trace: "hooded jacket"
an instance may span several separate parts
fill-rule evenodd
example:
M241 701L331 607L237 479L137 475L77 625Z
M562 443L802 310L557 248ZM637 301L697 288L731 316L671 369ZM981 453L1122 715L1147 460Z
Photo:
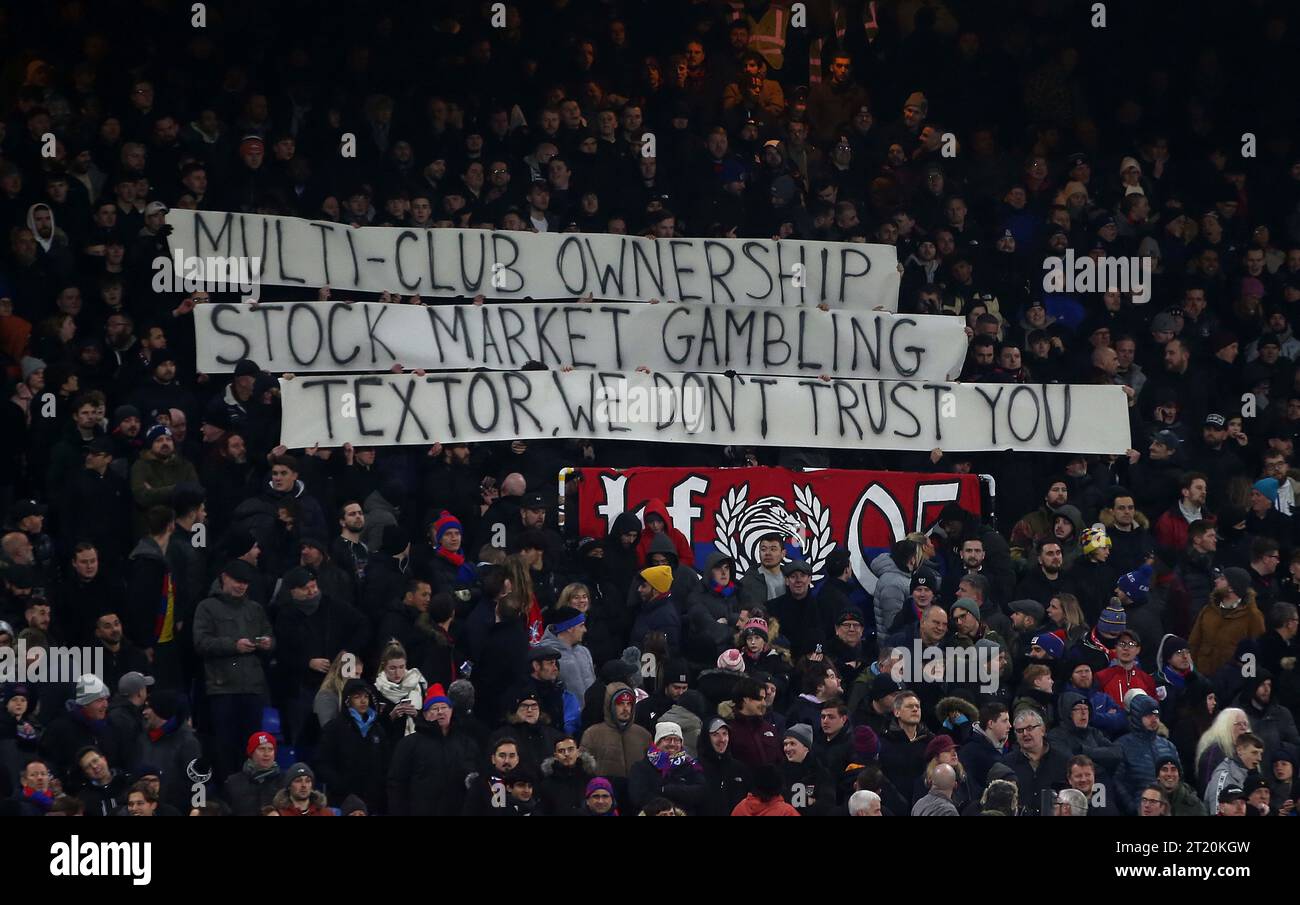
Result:
M1280 750L1284 744L1294 747L1300 746L1300 740L1293 715L1290 710L1278 703L1277 679L1268 670L1260 668L1254 676L1247 678L1234 704L1244 710L1250 723L1251 731L1264 742L1265 751L1271 755ZM1267 679L1272 680L1272 695L1268 704L1261 707L1255 702L1254 695L1260 684Z
M604 718L602 722L587 729L582 736L580 747L590 752L596 761L599 775L607 777L627 777L632 765L642 758L652 739L651 734L644 728L635 724L633 714L626 723L620 723L615 716L613 701L614 696L621 691L631 691L630 685L620 682L612 682L606 688L604 698Z
M648 523L650 515L657 515L663 520L665 527L661 535L657 535L648 528L643 529L636 548L638 561L644 568L648 563L648 557L651 552L656 552L650 546L653 539L662 535L671 542L679 563L689 567L694 567L694 553L688 540L680 531L674 528L664 503L658 499L651 499L646 503L642 518Z
M1213 675L1219 668L1233 659L1237 646L1242 640L1260 637L1265 631L1264 619L1254 600L1241 602L1235 609L1227 610L1212 602L1203 607L1197 616L1188 640L1190 649L1199 671L1206 676Z
M873 594L875 617L875 624L879 633L891 626L910 595L911 576L893 558L889 552L882 552L872 559L870 568L877 578L877 584Z
M1059 722L1048 734L1048 740L1052 748L1063 751L1069 756L1085 755L1092 759L1099 767L1108 771L1114 770L1123 760L1123 751L1102 732L1091 725L1092 708L1086 697L1076 690L1068 689L1063 691L1057 703ZM1072 717L1072 710L1078 703L1089 707L1090 724L1082 729L1075 726Z
M801 816L798 810L787 803L780 794L768 800L761 799L751 792L732 809L730 816Z
M705 776L707 794L699 812L703 816L728 816L745 797L749 783L749 769L731 754L730 747L720 755L715 751L710 740L706 737L700 745L698 759Z
M1159 713L1159 704L1153 697L1143 694L1134 696L1129 704L1128 711L1130 731L1117 741L1123 753L1123 760L1115 770L1114 775L1121 806L1127 814L1137 814L1142 789L1156 780L1158 772L1156 765L1164 758L1172 758L1181 764L1177 750L1173 743L1152 730L1146 729L1141 722L1144 716Z

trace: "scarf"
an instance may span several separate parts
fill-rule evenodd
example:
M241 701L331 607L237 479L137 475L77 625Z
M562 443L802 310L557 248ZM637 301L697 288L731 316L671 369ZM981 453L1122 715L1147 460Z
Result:
M677 756L671 757L664 751L653 745L647 749L647 761L660 772L661 776L666 777L677 767L684 765L691 765L696 771L700 769L699 765L687 752L684 748Z
M1187 680L1192 674L1191 670L1181 671L1167 664L1162 670L1162 675L1170 685L1177 689L1184 689Z
M467 564L463 554L453 552L439 546L435 554L456 567L456 575L459 582L470 584L477 580L477 576L472 565Z
M22 789L22 795L25 800L30 802L35 805L43 812L48 811L51 807L54 800L48 792L44 791L40 791L24 786Z
M424 691L428 684L418 669L410 669L406 674L401 683L394 683L381 672L376 676L375 689L384 699L393 704L397 704L404 700L408 700L416 706L417 710L422 708ZM415 730L414 718L407 716L404 735L411 735Z
M280 766L276 763L272 763L271 767L259 770L252 759L248 758L243 765L242 772L252 783L258 784L262 784L278 776L281 771Z
M181 722L174 716L166 721L162 726L147 731L151 742L158 742L164 737L175 732Z
M734 582L729 582L723 586L710 580L710 588L713 593L725 598L732 597L735 593L735 587Z
M67 702L67 708L72 718L83 726L89 728L97 734L106 732L108 728L108 723L107 719L95 720L88 718L81 707L73 700Z
M368 710L364 717L353 708L349 707L348 712L360 732L363 739L367 737L370 730L374 724L377 715L375 710Z

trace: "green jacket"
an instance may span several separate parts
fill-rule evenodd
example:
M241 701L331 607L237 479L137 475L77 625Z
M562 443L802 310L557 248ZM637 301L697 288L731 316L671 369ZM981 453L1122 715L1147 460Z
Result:
M239 638L252 641L261 636L272 637L272 627L261 605L246 598L238 600L221 593L201 600L196 610L193 627L194 648L204 661L206 687L208 695L245 694L267 695L268 687L262 656L265 652L238 653L236 645Z
M1192 788L1186 782L1180 782L1175 791L1169 796L1171 801L1171 815L1177 817L1200 816L1207 816L1204 804Z
M145 531L144 516L150 507L162 505L171 505L174 486L183 482L199 483L194 465L177 452L166 460L158 459L151 450L145 450L132 467L130 481L132 496L135 502L135 527L137 536Z

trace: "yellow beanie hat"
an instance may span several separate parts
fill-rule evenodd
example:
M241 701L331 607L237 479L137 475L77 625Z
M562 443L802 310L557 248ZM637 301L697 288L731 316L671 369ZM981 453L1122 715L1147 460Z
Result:
M647 568L641 571L640 576L659 594L665 594L670 590L673 580L672 568L664 564Z

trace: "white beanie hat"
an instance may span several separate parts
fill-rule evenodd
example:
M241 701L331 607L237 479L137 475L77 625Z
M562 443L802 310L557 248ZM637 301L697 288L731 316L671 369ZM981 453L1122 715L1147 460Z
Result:
M682 728L677 723L669 721L661 721L656 726L654 738L654 743L657 744L663 739L667 737L674 736L680 739L684 738Z

